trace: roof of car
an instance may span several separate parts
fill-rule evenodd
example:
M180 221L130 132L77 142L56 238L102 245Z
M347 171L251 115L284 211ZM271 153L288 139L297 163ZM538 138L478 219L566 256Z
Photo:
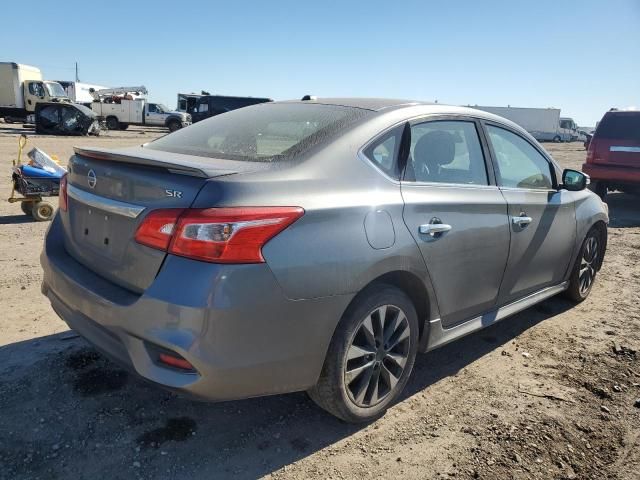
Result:
M344 98L314 98L310 100L293 100L288 102L297 103L314 103L318 104L342 106L364 109L374 111L379 111L385 109L417 105L427 105L431 102L415 101L416 100L399 99L374 98L356 97L346 97Z

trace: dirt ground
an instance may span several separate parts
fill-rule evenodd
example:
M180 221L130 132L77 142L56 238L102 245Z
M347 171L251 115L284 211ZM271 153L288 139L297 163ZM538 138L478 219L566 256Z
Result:
M39 255L47 224L36 223L22 214L18 204L0 203L0 479L109 479L336 478L628 479L640 479L640 402L640 342L640 199L617 193L609 197L611 220L607 257L589 299L578 306L556 297L487 329L428 354L420 355L403 400L378 421L366 426L349 426L322 412L302 393L208 405L180 398L125 373L96 352L57 318L40 292L41 273ZM122 146L142 143L164 133L133 128L97 138L30 137L29 144L67 159L74 145ZM5 180L0 180L0 198L9 197L9 163L16 153L19 127L0 124L0 162ZM544 145L563 166L579 168L586 154L581 144Z

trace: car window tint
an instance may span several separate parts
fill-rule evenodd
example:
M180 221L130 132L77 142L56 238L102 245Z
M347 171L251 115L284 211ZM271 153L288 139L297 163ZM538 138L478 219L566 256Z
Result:
M393 130L387 133L367 147L364 151L366 157L386 174L391 177L397 179L398 177L395 159L396 159L401 137L402 127Z
M450 183L480 185L488 185L488 180L485 162L477 131L474 123L467 121L432 121L411 126L411 145L405 180L423 182Z
M59 121L59 107L55 105L49 105L42 108L39 113L39 120L40 124L45 128L53 128L58 125Z
M64 130L71 132L80 130L80 124L81 116L80 112L72 108L67 108L63 107L61 112L62 118L62 122Z
M640 112L626 113L606 113L599 125L596 132L596 136L600 138L620 140L640 141Z
M550 164L530 143L518 135L505 129L493 126L487 126L489 137L495 153L499 179L499 185L507 187L537 189L551 189L553 185Z

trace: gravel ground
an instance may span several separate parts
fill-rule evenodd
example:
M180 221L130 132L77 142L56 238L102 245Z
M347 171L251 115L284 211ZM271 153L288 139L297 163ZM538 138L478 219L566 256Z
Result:
M609 198L612 221L609 232L609 251L590 298L578 306L556 297L496 325L419 358L403 400L378 421L366 426L349 426L322 412L302 393L208 405L183 399L127 374L101 356L57 318L40 292L41 272L38 258L47 225L33 222L20 211L19 205L0 202L0 405L0 479L170 478L181 479L252 478L369 478L602 479L639 479L640 475L640 209L638 198L614 193ZM164 132L133 128L95 138L30 137L29 144L66 159L75 145L123 146L142 143ZM0 197L9 197L9 164L15 155L20 127L0 124L0 157L7 180L0 182ZM581 144L545 145L563 166L579 168L586 155Z

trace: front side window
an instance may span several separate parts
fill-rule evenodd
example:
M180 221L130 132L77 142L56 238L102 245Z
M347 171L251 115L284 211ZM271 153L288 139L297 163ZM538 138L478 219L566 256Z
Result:
M81 113L73 108L68 108L64 107L66 108L62 108L62 126L65 131L70 132L80 131L81 129L80 123L81 119Z
M537 151L530 143L518 135L505 129L489 125L487 131L495 154L498 171L499 184L506 187L534 189L553 189L553 184L551 173L551 166L544 156Z
M475 124L469 121L431 121L411 126L411 142L410 153L405 174L405 180L410 181L463 184L480 185L488 185L488 180L485 161Z
M157 111L156 104L148 104L148 112L151 113L156 113Z
M40 97L44 97L44 89L41 83L38 83L34 82L29 84L29 93L36 96Z

